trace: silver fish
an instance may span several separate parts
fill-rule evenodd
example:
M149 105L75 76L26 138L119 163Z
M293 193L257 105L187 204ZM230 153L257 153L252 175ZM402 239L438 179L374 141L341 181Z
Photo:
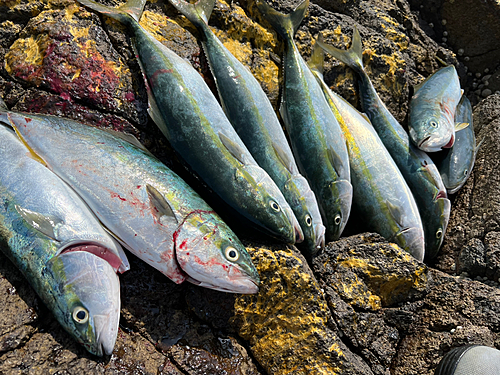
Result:
M104 230L96 218L77 194L58 177L38 161L34 159L12 130L0 124L0 239L8 245L0 248L22 272L36 292L68 333L91 353L99 356L111 354L117 337L120 311L120 286L115 270L126 271L130 266L119 245Z
M230 123L217 100L199 73L186 61L167 48L148 33L137 21L142 13L145 0L131 0L118 8L107 7L90 0L78 0L83 4L94 10L112 17L125 25L130 30L134 48L143 73L147 82L151 116L179 156L200 179L230 207L266 233L288 243L294 243L302 237L301 227L283 195L272 179L256 162Z
M434 73L419 84L415 86L415 93L410 101L409 112L409 120L408 124L410 137L413 143L420 149L427 152L435 152L439 151L443 148L449 148L453 146L455 139L455 124L454 120L455 110L462 95L458 75L454 66L447 66Z
M259 277L247 251L227 225L219 217L186 183L140 145L134 137L129 138L135 145L113 134L67 119L52 116L0 111L0 119L9 122L24 141L45 163L52 170L72 187L85 201L108 230L115 235L127 249L177 283L187 280L201 286L223 291L241 293L258 293Z
M214 6L215 0L200 0L193 5L183 0L168 0L196 26L202 35L201 40L212 72L214 76L220 98L225 112L238 134L260 166L270 175L282 192L293 211L301 226L305 242L303 246L311 253L316 253L324 244L325 229L314 193L310 188L306 179L300 174L284 132L273 108L267 96L259 83L248 69L237 59L230 52L215 35L207 23Z

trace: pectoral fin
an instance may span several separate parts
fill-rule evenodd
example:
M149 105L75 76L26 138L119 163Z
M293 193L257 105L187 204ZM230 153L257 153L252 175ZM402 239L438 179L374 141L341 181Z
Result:
M339 177L344 175L344 168L345 170L343 163L341 159L332 147L328 147L327 152L331 163L335 170L335 171Z
M294 161L290 159L289 155L277 144L273 142L273 147L280 161L284 166L290 173L291 174L293 174L293 171Z
M247 164L244 159L246 158L244 156L245 152L238 144L222 133L219 133L219 138L223 144L230 154L242 164Z
M147 193L150 201L152 214L161 225L167 225L173 222L177 225L178 221L170 205L161 193L152 186L148 184L146 186Z
M18 205L15 205L15 209L24 220L31 226L48 237L58 242L57 236L55 232L57 227L61 225L63 221L53 216L48 215L44 215L40 213L24 208Z
M403 214L401 211L400 207L397 206L390 202L391 201L386 200L386 206L388 207L390 214L399 226L402 227L402 222Z
M469 126L469 123L465 123L464 122L460 123L455 123L455 132L457 132L466 128Z
M14 128L15 132L29 152L29 156L36 161L44 165L45 166L47 166L45 162L28 144L20 133L14 125Z

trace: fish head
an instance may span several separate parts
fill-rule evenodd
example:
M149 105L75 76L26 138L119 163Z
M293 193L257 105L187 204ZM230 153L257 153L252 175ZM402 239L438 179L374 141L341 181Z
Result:
M188 276L187 280L197 285L216 290L227 292L249 294L257 293L260 280L257 272L248 253L237 237L214 211L197 211L189 214L174 234L176 258L179 265Z
M404 227L399 230L394 236L394 241L403 249L407 251L414 257L419 261L423 261L425 250L424 234L422 227Z
M266 229L273 236L291 244L302 242L304 237L301 227L294 213L285 199L282 193L267 173L261 168L256 165L245 165L243 168L244 173L237 172L236 178L239 179L253 180L253 183L245 194L252 195L252 207L247 208L253 212L252 219L258 222L260 226Z
M108 355L112 353L117 338L120 310L120 289L118 277L110 264L105 260L91 253L84 251L73 251L69 249L50 259L47 263L43 272L49 278L46 287L52 289L50 294L54 299L48 302L60 324L80 343L91 353L98 356Z
M323 195L328 194L329 196L321 200L324 202L332 201L332 204L327 204L327 207L322 207L327 224L327 240L337 240L342 233L347 223L350 214L353 192L352 184L346 180L338 180L331 183L327 192L323 192Z
M289 178L284 185L284 194L287 198L290 205L302 229L304 236L304 240L303 245L311 255L316 254L325 244L325 233L326 229L323 223L316 198L307 181L302 175L294 175Z
M426 260L432 260L438 253L443 242L449 220L451 207L451 203L447 196L445 191L440 191L434 199L434 207L433 218L429 220L429 224L432 224L433 232L426 231L425 236L426 247L425 254Z
M430 115L431 116L426 116L415 125L410 127L409 133L412 141L419 149L428 152L436 152L440 151L444 148L450 148L453 146L455 139L454 125L448 122L445 117Z

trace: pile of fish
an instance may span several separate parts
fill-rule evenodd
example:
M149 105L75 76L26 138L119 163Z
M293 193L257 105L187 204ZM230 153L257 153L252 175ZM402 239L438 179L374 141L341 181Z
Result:
M216 0L201 0L194 4L181 0L169 1L198 28L222 107L197 70L154 38L138 24L146 0L132 0L116 9L88 0L78 2L119 21L127 27L147 85L150 115L188 168L200 178L209 189L235 213L269 235L290 244L297 243L308 257L316 254L329 241L339 239L353 209L353 217L363 219L369 229L400 245L420 261L434 259L442 243L451 211L447 192L456 192L471 172L476 150L470 104L462 94L454 67L444 67L417 87L410 105L409 135L391 114L378 96L363 67L361 37L355 29L351 48L345 52L325 44L319 35L309 64L301 57L293 39L310 3L306 0L287 16L259 0L258 8L284 41L282 101L280 111L291 145L272 106L257 80L224 46L207 25ZM118 243L177 283L190 282L203 287L234 293L258 293L259 277L247 251L232 231L192 188L151 154L133 137L91 127L68 119L11 111L0 101L0 201L0 236L9 245L3 250L22 271L45 303L51 308L61 325L94 355L111 354L116 339L120 308L118 272L129 270L128 260ZM324 50L352 68L359 75L362 113L332 91L323 81ZM438 167L425 152L440 154Z

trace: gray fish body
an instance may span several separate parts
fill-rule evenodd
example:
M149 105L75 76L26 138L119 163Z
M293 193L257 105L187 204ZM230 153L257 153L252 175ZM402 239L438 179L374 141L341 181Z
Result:
M196 284L218 290L242 293L254 293L258 291L259 277L246 250L233 233L214 211L179 177L148 152L110 133L71 120L50 116L14 113L10 111L8 118L11 124L29 145L55 173L67 182L86 202L100 220L130 251L177 283L187 280Z
M213 192L231 207L265 232L288 243L293 243L300 228L292 211L279 189L266 172L258 166L225 115L221 107L202 77L190 64L159 42L140 26L136 19L140 16L141 10L133 9L135 13L131 16L124 10L105 7L92 1L84 0L80 3L117 19L128 27L132 34L132 39L143 73L147 80L152 117L172 146L191 170L195 172ZM125 7L134 5L138 1L130 1Z
M353 206L369 227L389 240L395 242L402 248L406 250L419 260L423 260L424 254L424 236L422 223L415 200L403 176L368 119L342 98L331 91L323 81L321 73L316 72L325 94L329 100L333 111L338 113L340 123L344 130L350 159L351 177L353 189Z
M283 57L283 67L284 81L282 93L282 101L280 111L286 126L299 169L307 179L316 196L326 227L326 237L328 241L338 239L344 228L349 216L352 198L352 187L350 183L349 159L344 137L339 125L326 100L319 84L300 54L293 40L294 27L298 27L309 2L305 1L290 15L281 14L264 3L258 3L259 8L265 17L283 38L285 42L285 53Z
M342 51L326 45L320 41L318 44L355 70L360 79L359 84L362 109L377 132L381 140L395 162L412 192L418 207L423 225L425 237L425 257L429 260L436 256L443 241L450 214L451 204L447 197L446 190L438 170L431 158L412 144L407 133L386 107L378 95L363 67L359 32L355 30L353 37L353 46L347 51Z
M473 168L477 151L472 114L472 108L469 100L464 95L457 108L455 115L455 123L468 123L469 125L463 129L456 132L455 142L452 148L448 150L443 150L447 155L438 164L439 170L444 184L449 194L456 193L464 184L469 176Z
M117 243L104 230L95 217L76 193L51 171L30 156L28 150L10 129L0 125L0 237L3 243L1 249L21 271L42 300L53 313L63 328L90 352L99 356L111 354L117 337L120 311L120 294L119 281L114 269L129 269L128 263Z
M170 0L178 10L188 17L202 33L202 43L213 74L225 113L240 137L261 167L270 175L282 192L298 220L303 232L306 248L314 254L324 242L324 228L316 199L305 178L300 174L282 128L274 110L267 96L254 76L240 61L236 59L214 34L200 14L207 16L211 9L204 12L199 11L196 5L203 5L210 6L211 0L190 5L182 0Z
M413 143L420 149L427 152L435 152L453 146L455 135L455 123L454 118L455 110L460 100L462 93L460 86L458 75L454 66L447 66L434 73L415 88L415 92L410 102L409 111L409 120L408 124L410 137Z

